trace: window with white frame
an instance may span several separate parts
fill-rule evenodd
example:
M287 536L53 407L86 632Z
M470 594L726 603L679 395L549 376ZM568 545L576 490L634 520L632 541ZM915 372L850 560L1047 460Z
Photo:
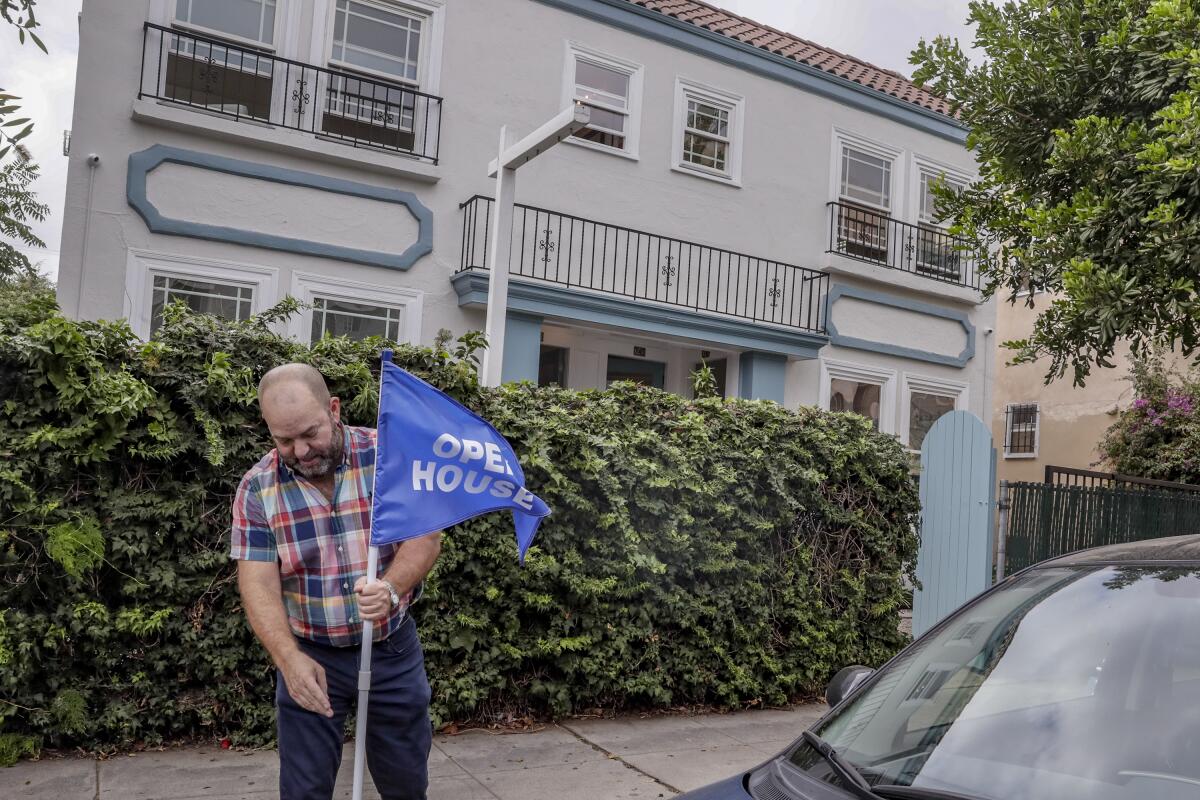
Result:
M413 343L419 339L422 294L418 291L395 287L334 279L318 275L298 272L293 274L292 295L311 307L293 321L291 333L297 338L312 343L326 336L334 337L345 336L355 340L378 336L394 342Z
M893 195L892 187L894 158L856 143L841 141L839 154L837 225L839 250L853 256L888 264L888 224Z
M894 401L896 390L896 371L860 364L823 359L821 363L821 380L819 402L821 407L836 412L854 412L869 419L876 430L885 433L894 433Z
M743 98L711 87L707 87L681 78L677 80L674 162L673 167L679 170L734 183L740 180Z
M161 44L162 96L168 99L241 117L269 119L271 109L275 60L260 50L274 47L276 20L276 0L176 0L174 17L176 32L165 37ZM189 32L188 27L199 28L200 32L230 42L227 46ZM249 43L253 48L239 47L240 43Z
M949 412L966 407L967 384L961 382L905 375L906 416L906 443L911 450L920 450L924 440L937 420Z
M163 325L165 309L174 302L181 302L194 312L208 314L235 321L245 320L276 300L277 271L271 268L222 262L148 251L130 250L126 270L126 300L125 315L136 335L147 339Z
M1005 435L1005 458L1036 458L1038 453L1039 433L1039 403L1023 403L1021 404L1008 404L1006 408Z
M193 311L235 321L244 321L252 314L254 291L253 285L205 280L187 276L157 274L153 277L150 319L150 332L154 332L162 325L164 309L173 302L181 301Z
M276 0L176 0L175 17L176 21L268 46L274 45Z
M590 49L576 43L568 43L567 74L565 81L570 101L581 103L589 108L591 115L589 125L572 137L573 141L582 142L630 155L636 155L641 73L641 66Z
M944 223L939 221L938 199L933 187L940 185L957 192L964 188L963 182L934 169L922 166L919 170L919 195L917 240L915 244L915 258L917 271L937 277L956 281L960 279L962 254L956 245L956 240L944 231Z
M430 12L418 6L378 0L335 0L329 62L332 67L363 75L329 75L323 110L322 130L332 135L403 150L412 150L416 146L420 119L430 113L428 104L419 93L432 27ZM374 81L368 75L384 79Z

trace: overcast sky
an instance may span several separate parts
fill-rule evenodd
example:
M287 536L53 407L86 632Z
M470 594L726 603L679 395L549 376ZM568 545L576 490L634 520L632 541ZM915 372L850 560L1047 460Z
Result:
M53 278L57 275L67 163L61 152L63 131L70 128L78 42L77 16L82 0L39 0L42 36L51 54L45 55L30 44L20 49L11 30L4 30L0 43L0 87L23 98L25 111L36 121L35 133L27 141L43 173L36 186L39 197L51 207L50 217L34 229L46 243L46 250L28 252L31 259ZM943 34L956 36L969 45L970 31L965 25L968 0L709 0L726 9L888 69L911 75L907 57L920 38ZM127 102L129 98L113 98L113 102Z

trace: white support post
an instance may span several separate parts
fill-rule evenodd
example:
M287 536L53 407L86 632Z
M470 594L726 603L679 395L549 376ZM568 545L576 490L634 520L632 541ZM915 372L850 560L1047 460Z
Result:
M496 183L495 198L491 216L487 260L489 275L486 329L487 348L484 352L482 368L482 381L485 386L493 387L501 385L508 295L509 270L513 213L515 200L516 167L501 166L495 172ZM501 128L498 160L502 159L508 146L507 125Z
M578 102L564 109L540 127L514 144L509 145L507 126L502 127L497 158L489 164L488 175L496 178L495 199L492 210L487 256L489 281L485 331L487 344L483 359L481 378L484 386L499 386L502 380L503 361L511 250L512 226L514 212L517 169L554 145L585 127L590 122L590 109Z

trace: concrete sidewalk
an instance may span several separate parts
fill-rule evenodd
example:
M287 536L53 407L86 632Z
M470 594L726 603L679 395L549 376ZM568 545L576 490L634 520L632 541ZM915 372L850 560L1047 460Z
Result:
M498 734L471 730L455 736L436 735L430 759L430 800L585 800L665 798L734 774L764 761L796 737L825 711L825 705L816 704L784 710L752 711L694 716L630 717L607 720L571 720L530 733ZM0 772L0 797L4 800L188 800L195 798L219 798L231 800L270 800L277 797L278 760L275 751L229 752L215 747L191 747L98 760L77 758L24 762ZM335 798L350 798L353 748L347 746ZM368 775L366 797L378 799Z

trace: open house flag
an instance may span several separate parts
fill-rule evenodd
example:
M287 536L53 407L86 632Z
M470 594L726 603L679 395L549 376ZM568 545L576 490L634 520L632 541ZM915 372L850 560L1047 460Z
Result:
M519 558L522 564L542 518L551 513L548 506L525 488L523 473L512 447L490 424L436 388L392 363L392 351L383 351L371 545L378 546L423 536L485 513L503 510L513 511Z

